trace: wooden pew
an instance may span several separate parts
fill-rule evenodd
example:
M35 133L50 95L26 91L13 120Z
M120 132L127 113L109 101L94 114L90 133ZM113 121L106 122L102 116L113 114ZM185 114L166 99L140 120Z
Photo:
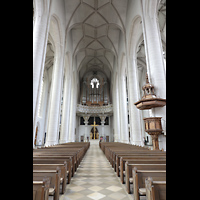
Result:
M126 182L125 180L126 185L126 189L129 194L130 194L130 184L134 183L133 182L132 173L132 169L135 167L137 167L137 169L142 170L166 170L166 162L165 164L151 163L151 165L148 161L148 163L133 164L129 164L128 160L125 164L125 176Z
M83 157L87 151L90 145L90 143L89 142L83 143L74 142L72 143L58 144L53 146L40 148L41 149L34 149L33 152L33 159L35 164L52 164L56 164L55 162L58 158L61 159L67 156L72 158L70 158L66 160L69 174L68 179L68 183L70 183L71 177L72 176L73 176ZM53 158L53 162L51 163L51 161ZM40 160L44 160L44 162L42 161ZM49 160L48 162L47 159Z
M143 151L141 150L149 151L151 151L144 147L141 147L134 145L122 143L113 143L109 144L103 144L104 151L103 151L104 153L108 159L109 160L108 156L109 157L111 155L109 155L112 151L116 152L117 151L124 151L128 152L134 150L138 150Z
M160 152L159 153L148 151L141 151L137 150L135 151L134 149L134 151L127 153L128 152L123 153L125 152L121 153L115 153L115 155L113 159L114 164L112 165L116 165L116 171L118 175L118 172L117 171L120 164L120 157L125 157L138 156L142 155L140 156L142 157L146 155L153 156L158 156L158 155L162 156L166 156L166 153Z
M76 145L77 146L71 146L73 145L68 146L60 145L56 147L56 146L40 149L36 149L38 150L34 151L34 155L43 154L52 154L69 155L74 156L75 170L76 170L80 163L82 159L86 152L87 148L85 147L80 146L80 147Z
M155 156L159 155L163 156L162 155L166 156L166 153L165 152L157 151L151 151L141 150L143 151L136 149L138 150L133 150L130 152L125 151L121 152L116 151L113 155L113 159L112 157L113 161L112 160L113 164L113 168L115 164L116 166L117 160L118 158L118 164L120 161L120 156L126 156L137 155L135 154L140 155L147 155L147 154L152 156L157 155Z
M138 153L160 153L160 151L156 151L152 152L151 151L144 148L140 148L130 145L132 146L124 147L125 146L116 147L106 148L105 153L105 154L107 157L107 158L112 165L113 167L113 160L115 163L116 154L125 154L129 155L127 154Z
M43 180L44 176L45 177L49 178L50 182L49 193L50 196L54 196L54 200L59 200L60 186L60 177L61 171L58 167L56 170L33 170L33 181L39 181Z
M144 147L140 147L135 145L120 143L112 143L114 144L110 143L112 144L107 144L103 145L105 146L105 152L104 152L106 156L109 161L112 160L109 158L113 156L112 154L117 152L126 153L131 153L133 151L151 151L149 150L148 149Z
M34 153L33 158L37 158L42 159L50 158L54 159L54 158L58 159L62 159L66 158L67 159L71 158L72 160L71 166L72 168L72 177L73 177L76 170L76 164L75 160L76 158L74 154L67 154L69 155L58 153L51 153L45 152L47 153L43 153L35 154Z
M54 196L54 200L58 200L60 191L60 183L62 183L62 192L63 194L66 187L67 181L67 173L68 175L68 184L71 180L71 176L73 176L80 163L88 149L90 145L90 142L85 143L80 143L75 142L71 143L59 144L51 146L39 148L37 149L33 149L33 178L34 184L38 187L42 188L42 184L44 185L43 181L44 177L49 177L49 185L48 196L51 195ZM37 194L37 190L33 190L35 191L33 197L36 198ZM48 200L48 197L47 197L43 200Z
M146 200L166 200L166 181L153 181L152 177L148 177L145 181L146 193Z
M166 181L166 170L138 170L135 166L132 170L133 178L133 192L134 200L140 200L139 196L146 196L145 179L149 177L152 177L153 180L158 181Z
M166 156L154 155L137 155L135 156L126 156L120 157L120 177L122 185L124 182L124 176L125 166L125 162L129 160L153 160L151 159L155 160L166 161Z
M63 149L61 148L65 149L70 150L68 149L73 149L75 150L80 149L81 154L83 154L82 157L84 156L84 155L87 151L90 145L89 144L91 143L83 144L85 145L80 144L76 143L78 144L69 143L65 143L67 144L63 144L55 145L47 148L50 149Z
M48 200L49 196L49 188L50 182L49 178L43 178L43 180L41 181L33 181L33 200Z
M33 170L56 170L58 166L61 170L60 183L62 187L62 194L64 194L66 186L68 179L67 167L67 163L63 164L33 164Z
M67 164L67 171L69 171L69 180L70 178L69 182L70 181L73 174L72 175L73 167L75 167L71 165L75 163L72 163L72 157L70 156L33 156L33 160L37 160L38 162L34 164L56 164L55 162L58 160L62 161L64 163L66 160ZM41 160L41 162L38 161Z
M76 154L74 161L75 167L75 172L83 157L87 151L90 145L90 143L89 142L83 143L82 144L79 142L72 142L74 143L70 143L58 144L53 146L47 147L43 147L39 149L34 149L34 154L37 153L46 152L44 153L49 153L49 152L57 154L58 153L64 154L67 155L67 154L69 155L73 153ZM74 172L73 173L74 175Z
M56 148L52 148L38 149L33 152L33 155L56 155L60 154L58 155L72 156L73 162L75 166L75 170L76 170L84 154L84 148L79 148L63 147L58 147ZM73 173L74 175L74 172Z

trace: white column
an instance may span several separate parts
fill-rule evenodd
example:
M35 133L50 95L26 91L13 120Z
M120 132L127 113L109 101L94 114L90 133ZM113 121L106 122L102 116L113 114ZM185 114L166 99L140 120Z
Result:
M41 81L43 76L45 59L47 42L48 36L49 21L48 20L48 14L44 14L40 16L36 16L33 33L33 132L35 132L36 121L38 112L39 96L41 87ZM34 136L33 138L33 143L34 141Z
M86 142L87 141L88 129L88 124L89 116L83 116L84 120L85 128L85 132L84 141Z
M101 121L102 131L103 141L106 142L106 137L104 127L105 121Z
M75 128L76 120L76 114L77 98L77 87L75 75L74 73L73 77L72 86L72 90L70 104L70 114L69 123L70 121L69 128L69 141L72 142L74 141Z
M112 100L113 98L112 104L113 102L113 134L114 142L117 142L118 136L117 138L116 129L116 101L115 103L116 96L115 87L116 89L115 83L114 81L113 87L111 93L112 91L112 98L113 96Z
M73 115L73 108L74 94L75 89L74 86L75 88L74 83L73 73L71 74L72 76L72 80L71 89L70 100L69 104L70 102L69 107L70 105L69 109L70 113L69 111L69 142L71 142L71 141L72 135L71 137L72 133L72 127L73 119L72 121Z
M114 92L115 94L115 87L113 87L113 127L114 131L113 132L114 138L114 142L118 142L118 137L116 129L117 131L117 126L116 117L117 119L116 112L116 105L115 98L116 100L115 96Z
M121 142L125 143L129 143L129 139L128 124L128 120L127 107L127 103L126 86L126 81L125 76L121 75L120 77L119 75L119 80L120 96L120 120L121 128L120 132L121 136Z
M85 125L85 132L84 141L87 142L87 133L88 125L88 121L84 121Z
M158 97L166 99L166 82L165 67L164 62L163 51L161 39L157 13L158 1L159 0L149 0L148 3L146 1L142 0L143 18L143 28L146 56L147 66L147 70L149 78L151 84L153 84L155 89L155 93ZM153 108L151 113L152 117L162 117L162 120L166 121L166 106L163 107ZM166 149L166 140L165 136L161 135L159 137L159 143L160 149L162 148ZM149 5L151 5L152 6L148 9Z
M106 141L105 137L106 138L104 127L106 116L104 115L99 115L100 119L101 119L102 133L103 139L105 139L105 141Z
M147 13L146 11L146 6L150 5L143 2L143 26L144 38L146 53L147 68L148 76L150 83L154 85L155 93L158 97L166 99L166 81L165 70L163 52L159 26L157 16L157 9L156 11L157 5L156 0L151 0L148 2L152 4L152 9L148 9ZM163 118L166 113L165 112L165 107L161 108L156 108L152 110L154 116L163 115Z
M77 96L77 90L76 90L74 99L73 108L73 129L71 137L72 135L71 140L71 142L75 142L75 135L76 121L76 114L77 100L76 102Z
M118 81L118 77L116 77L115 86L115 99L113 99L115 106L115 108L113 112L114 112L115 118L115 142L119 142L121 141L120 132L120 120L119 105L119 94Z
M61 93L62 89L61 88L62 84L63 72L63 50L62 48L62 52L57 52L56 55L55 65L53 66L52 81L52 92L50 101L50 105L49 110L50 108L49 117L47 131L47 135L46 146L49 145L53 145L58 143L57 138L58 140L59 127L60 109L61 97Z
M69 121L70 107L71 89L71 84L72 80L70 76L70 74L69 65L68 67L65 74L64 92L63 101L62 121L61 124L60 143L65 143L69 142Z
M138 110L134 104L136 102L140 99L139 98L138 94L139 94L138 90L139 88L137 79L136 68L137 67L136 58L132 58L130 62L131 63L128 68L128 76L129 85L128 83L130 93L128 93L129 97L129 112L130 128L131 144L140 145L142 145L143 144L142 139L142 132L140 118L140 110Z

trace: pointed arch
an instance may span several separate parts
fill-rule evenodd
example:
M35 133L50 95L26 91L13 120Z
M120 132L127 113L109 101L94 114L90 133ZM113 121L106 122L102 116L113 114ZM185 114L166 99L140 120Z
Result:
M129 34L128 51L129 58L130 57L136 56L136 52L138 43L143 33L143 32L141 24L142 20L141 16L137 15L132 21L132 27Z
M64 45L64 40L61 27L61 22L59 18L56 14L52 14L50 17L50 22L49 33L51 37L54 42L55 52L61 52L61 48L62 50Z

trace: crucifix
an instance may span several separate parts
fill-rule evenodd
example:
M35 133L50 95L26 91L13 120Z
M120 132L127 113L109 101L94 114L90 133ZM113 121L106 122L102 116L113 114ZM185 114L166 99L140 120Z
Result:
M95 118L94 119L94 124L90 126L93 126L94 127L94 139L96 139L95 136L95 129L96 131L95 127L99 126L100 125L96 125Z

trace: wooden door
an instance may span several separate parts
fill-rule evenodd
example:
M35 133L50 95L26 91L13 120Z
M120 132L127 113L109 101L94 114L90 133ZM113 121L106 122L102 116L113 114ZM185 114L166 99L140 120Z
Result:
M109 136L106 136L106 142L109 142Z

